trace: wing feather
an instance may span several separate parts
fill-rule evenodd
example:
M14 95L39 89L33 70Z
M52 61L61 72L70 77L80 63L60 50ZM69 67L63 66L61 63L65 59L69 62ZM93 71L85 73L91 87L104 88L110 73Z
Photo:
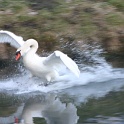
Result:
M72 72L78 77L79 77L80 72L76 63L69 57L65 54L59 51L54 51L54 53L53 53L46 58L44 62L44 64L47 66L51 66L49 67L54 66L52 67L56 66L57 67L59 65L63 64Z
M18 48L24 44L24 41L22 37L20 36L18 36L11 32L7 31L5 31L1 30L0 33L0 43L10 43L10 45L16 48Z

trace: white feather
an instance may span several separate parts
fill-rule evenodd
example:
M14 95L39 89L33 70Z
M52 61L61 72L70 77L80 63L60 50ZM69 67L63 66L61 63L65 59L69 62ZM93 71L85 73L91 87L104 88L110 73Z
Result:
M5 31L1 30L0 33L0 43L10 43L10 45L16 48L17 48L21 47L24 43L24 41L22 37L18 36L11 32L7 31Z
M46 58L44 62L45 65L48 66L53 66L57 68L60 64L60 67L62 63L63 64L72 72L78 77L79 77L80 72L77 65L76 64L72 59L65 54L59 51L54 51L54 53L53 53Z

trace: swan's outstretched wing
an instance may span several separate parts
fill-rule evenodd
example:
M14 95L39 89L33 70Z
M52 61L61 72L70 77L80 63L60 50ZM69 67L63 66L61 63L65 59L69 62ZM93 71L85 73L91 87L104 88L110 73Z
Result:
M44 64L47 66L56 66L56 67L61 64L63 64L72 72L78 77L79 77L80 72L78 68L78 67L74 61L65 54L59 51L56 51L50 55L45 59Z
M18 36L11 32L7 31L5 31L1 30L0 33L0 43L10 43L10 45L16 48L18 48L24 44L24 41L22 37Z

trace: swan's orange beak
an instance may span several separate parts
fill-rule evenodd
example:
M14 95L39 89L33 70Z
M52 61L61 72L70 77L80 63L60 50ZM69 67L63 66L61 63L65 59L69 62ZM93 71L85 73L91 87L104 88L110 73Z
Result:
M21 55L20 51L17 51L16 54L16 59L15 57L16 61L20 59Z

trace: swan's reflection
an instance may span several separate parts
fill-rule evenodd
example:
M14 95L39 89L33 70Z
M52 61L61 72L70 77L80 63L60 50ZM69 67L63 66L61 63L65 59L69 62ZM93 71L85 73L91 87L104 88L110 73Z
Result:
M10 115L6 117L7 116L0 117L0 124L12 124L15 120L14 119L15 117L20 118L22 113L23 107L23 103L22 105L18 107L16 111L12 114L10 114ZM1 115L0 114L0 116L1 116Z
M18 98L17 96L10 94L9 94L5 92L1 93L0 91L0 124L13 124L14 122L14 117L16 117L20 119L21 117L24 105L24 103L21 103L21 102Z
M20 124L34 124L33 120L36 116L37 117L44 119L45 123L48 124L76 124L79 118L77 115L77 108L71 103L65 104L67 103L62 103L59 98L58 98L53 94L45 94L26 96L26 99L22 102L15 96L7 95L9 94L4 94L4 98L2 94L0 97L0 124L14 124L15 120L16 117L20 122L17 123ZM4 106L6 109L1 108ZM21 100L21 95L20 98ZM11 114L10 112L11 109ZM19 104L17 104L18 102ZM18 105L18 107L16 106ZM25 101L27 102L24 102Z
M45 94L44 100L39 98L38 100L35 96L35 98L31 98L25 105L22 115L22 118L25 124L33 124L33 117L36 117L45 118L47 124L76 124L79 118L77 115L77 110L75 106L71 103L70 103L66 105L66 104L61 102L60 99L55 96L56 95L51 94L47 94L46 96Z

